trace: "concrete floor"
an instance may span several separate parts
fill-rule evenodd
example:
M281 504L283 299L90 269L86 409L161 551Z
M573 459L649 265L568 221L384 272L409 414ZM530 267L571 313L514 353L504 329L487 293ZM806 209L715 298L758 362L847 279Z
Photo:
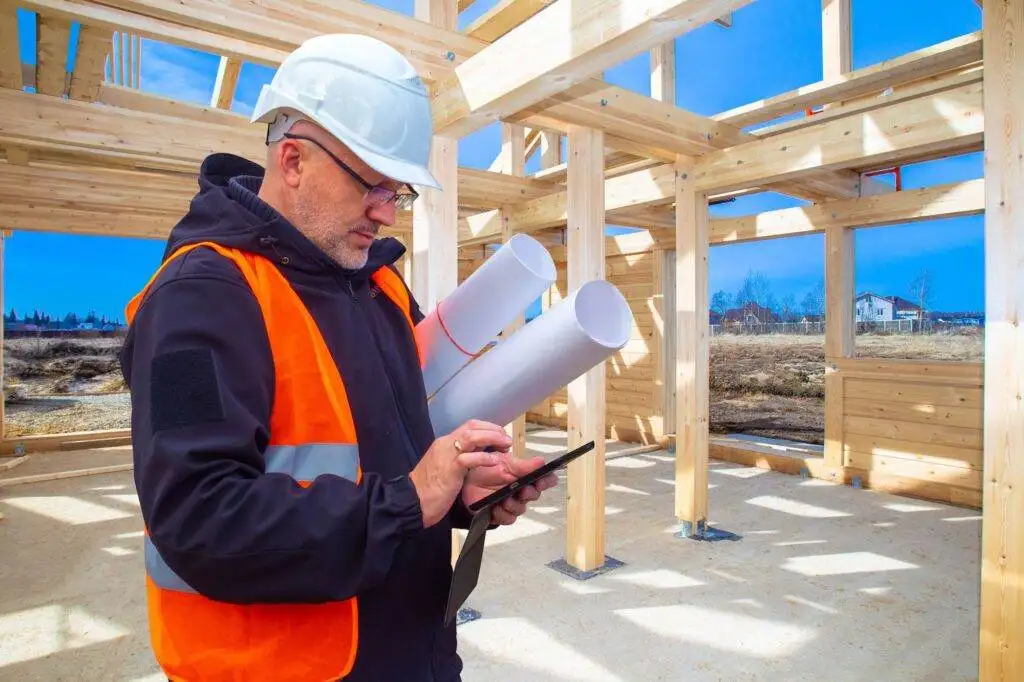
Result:
M976 679L980 515L975 512L712 461L710 499L711 525L743 536L739 541L699 542L674 538L672 458L664 451L609 460L607 465L606 552L625 565L582 582L546 566L564 555L564 486L551 492L514 526L490 533L480 584L468 602L483 618L460 625L460 649L467 665L464 680L602 681L663 680L955 681ZM140 519L130 471L0 488L0 549L0 681L162 681L148 647L140 552ZM129 461L127 449L38 456L2 477ZM531 432L530 445L541 455L560 451L565 435L556 431Z

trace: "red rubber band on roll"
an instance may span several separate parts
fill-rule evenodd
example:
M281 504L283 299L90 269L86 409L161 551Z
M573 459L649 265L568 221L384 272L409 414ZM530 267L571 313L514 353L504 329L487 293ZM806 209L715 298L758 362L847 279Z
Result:
M477 354L468 351L461 346L452 336L444 323L441 313L441 305L437 304L437 318L442 329L447 337L458 350L468 356L473 357Z

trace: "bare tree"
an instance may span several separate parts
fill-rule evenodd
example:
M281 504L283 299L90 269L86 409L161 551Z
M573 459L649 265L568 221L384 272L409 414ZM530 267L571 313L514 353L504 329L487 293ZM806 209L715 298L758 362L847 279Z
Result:
M782 298L781 305L781 311L783 322L795 322L797 315L797 308L795 296L791 293Z
M919 273L909 284L910 296L916 303L920 309L921 319L924 319L926 313L930 305L932 289L932 277L929 269L923 268Z

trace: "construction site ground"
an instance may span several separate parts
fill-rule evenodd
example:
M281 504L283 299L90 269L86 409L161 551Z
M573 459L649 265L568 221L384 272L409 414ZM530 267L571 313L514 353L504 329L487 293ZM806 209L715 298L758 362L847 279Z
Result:
M674 458L665 450L615 457L628 444L608 443L605 552L622 566L582 581L548 565L565 557L565 480L513 526L489 532L480 583L467 604L481 616L459 626L465 681L605 682L651 680L907 681L976 679L977 656L980 513L975 511L714 461L709 476L710 526L739 535L738 539L703 542L679 538L674 512ZM164 680L149 648L141 550L142 524L131 471L4 486L12 477L130 463L130 447L33 455L11 471L0 471L0 536L5 551L0 567L0 680L157 682ZM550 457L565 448L565 432L541 429L527 434L532 452Z

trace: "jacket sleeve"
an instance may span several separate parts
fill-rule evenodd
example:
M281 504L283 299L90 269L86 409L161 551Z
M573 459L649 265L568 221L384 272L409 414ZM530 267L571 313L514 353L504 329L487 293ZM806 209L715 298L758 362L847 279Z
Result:
M157 284L139 312L122 352L122 368L131 391L135 478L148 535L168 566L197 591L213 599L235 603L314 602L345 599L379 584L385 577L403 540L422 531L422 513L416 493L407 476L388 481L365 472L359 485L338 476L323 475L304 488L284 474L265 474L262 452L268 442L274 378L269 344L258 303L236 270L222 274L172 278Z

